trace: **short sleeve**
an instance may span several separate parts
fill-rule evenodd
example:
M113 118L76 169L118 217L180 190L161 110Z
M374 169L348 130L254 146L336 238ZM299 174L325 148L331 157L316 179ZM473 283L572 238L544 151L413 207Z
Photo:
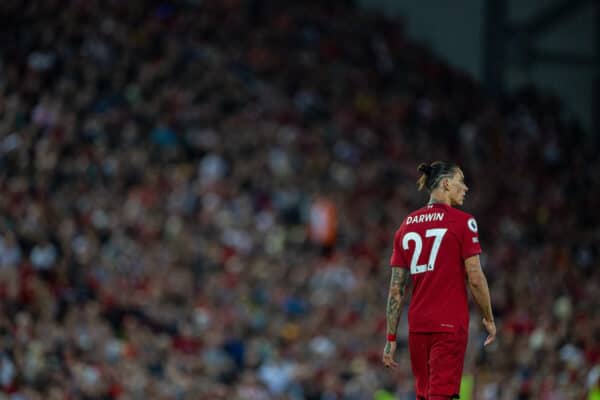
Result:
M463 237L462 245L461 254L463 260L464 260L472 256L480 254L482 252L479 240L478 231L478 227L475 218L470 216L464 221L463 232L464 232Z
M404 252L402 248L401 237L401 228L395 234L393 244L393 248L390 263L391 266L394 267L408 268L408 263L405 262Z

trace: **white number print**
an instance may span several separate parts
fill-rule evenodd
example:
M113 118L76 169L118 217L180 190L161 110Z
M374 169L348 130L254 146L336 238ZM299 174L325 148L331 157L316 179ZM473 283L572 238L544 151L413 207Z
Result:
M438 228L434 229L428 229L425 233L425 237L428 238L434 237L434 241L430 251L428 263L421 265L417 265L423 246L423 241L420 235L415 232L409 232L405 234L402 240L402 245L404 250L409 250L409 242L412 241L415 243L414 250L411 260L410 267L411 274L418 274L434 270L436 260L442 240L447 230L446 228Z

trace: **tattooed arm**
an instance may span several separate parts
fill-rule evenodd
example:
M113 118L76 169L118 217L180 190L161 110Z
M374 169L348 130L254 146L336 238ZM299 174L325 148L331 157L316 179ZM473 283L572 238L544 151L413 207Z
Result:
M401 314L406 285L409 277L409 271L404 268L392 268L392 272L389 291L386 315L387 319L387 334L396 334L398 324Z
M387 322L387 335L396 335L398 323L400 319L406 286L409 278L409 269L393 267L392 270L386 314ZM396 340L387 340L385 346L382 360L386 367L396 367L397 363L393 359L396 348Z

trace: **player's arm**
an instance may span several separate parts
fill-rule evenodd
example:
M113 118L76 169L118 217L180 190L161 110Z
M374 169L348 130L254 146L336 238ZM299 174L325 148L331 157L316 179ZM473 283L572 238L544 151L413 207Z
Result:
M396 348L396 341L389 338L396 336L398 324L401 316L402 307L405 296L405 291L409 278L409 269L403 268L393 267L390 283L386 312L387 326L387 335L388 339L384 348L383 361L386 366L391 367L397 366L396 362L392 359Z
M393 267L390 283L387 306L386 312L387 322L387 335L396 335L398 323L400 319L405 292L409 277L409 273L408 269L404 268Z
M489 335L484 344L487 345L495 340L496 330L491 304L491 298L486 277L481 267L479 255L475 255L465 259L465 265L469 289L475 301L479 307L483 316L483 323Z

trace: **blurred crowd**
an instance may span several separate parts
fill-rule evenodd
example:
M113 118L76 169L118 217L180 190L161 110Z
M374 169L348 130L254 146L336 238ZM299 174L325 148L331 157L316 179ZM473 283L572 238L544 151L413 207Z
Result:
M385 309L393 233L406 214L425 203L428 195L416 191L417 163L445 158L461 164L470 188L464 209L477 217L499 334L498 344L484 350L478 309L473 308L463 397L467 399L591 399L600 397L600 208L599 141L566 116L557 98L529 87L501 99L488 98L478 83L453 68L405 35L402 22L358 10L349 1L183 0L177 1L3 0L0 9L0 399L22 400L95 399L231 399L254 400L414 399L404 320L399 331L399 371L383 369L379 359L385 342Z

